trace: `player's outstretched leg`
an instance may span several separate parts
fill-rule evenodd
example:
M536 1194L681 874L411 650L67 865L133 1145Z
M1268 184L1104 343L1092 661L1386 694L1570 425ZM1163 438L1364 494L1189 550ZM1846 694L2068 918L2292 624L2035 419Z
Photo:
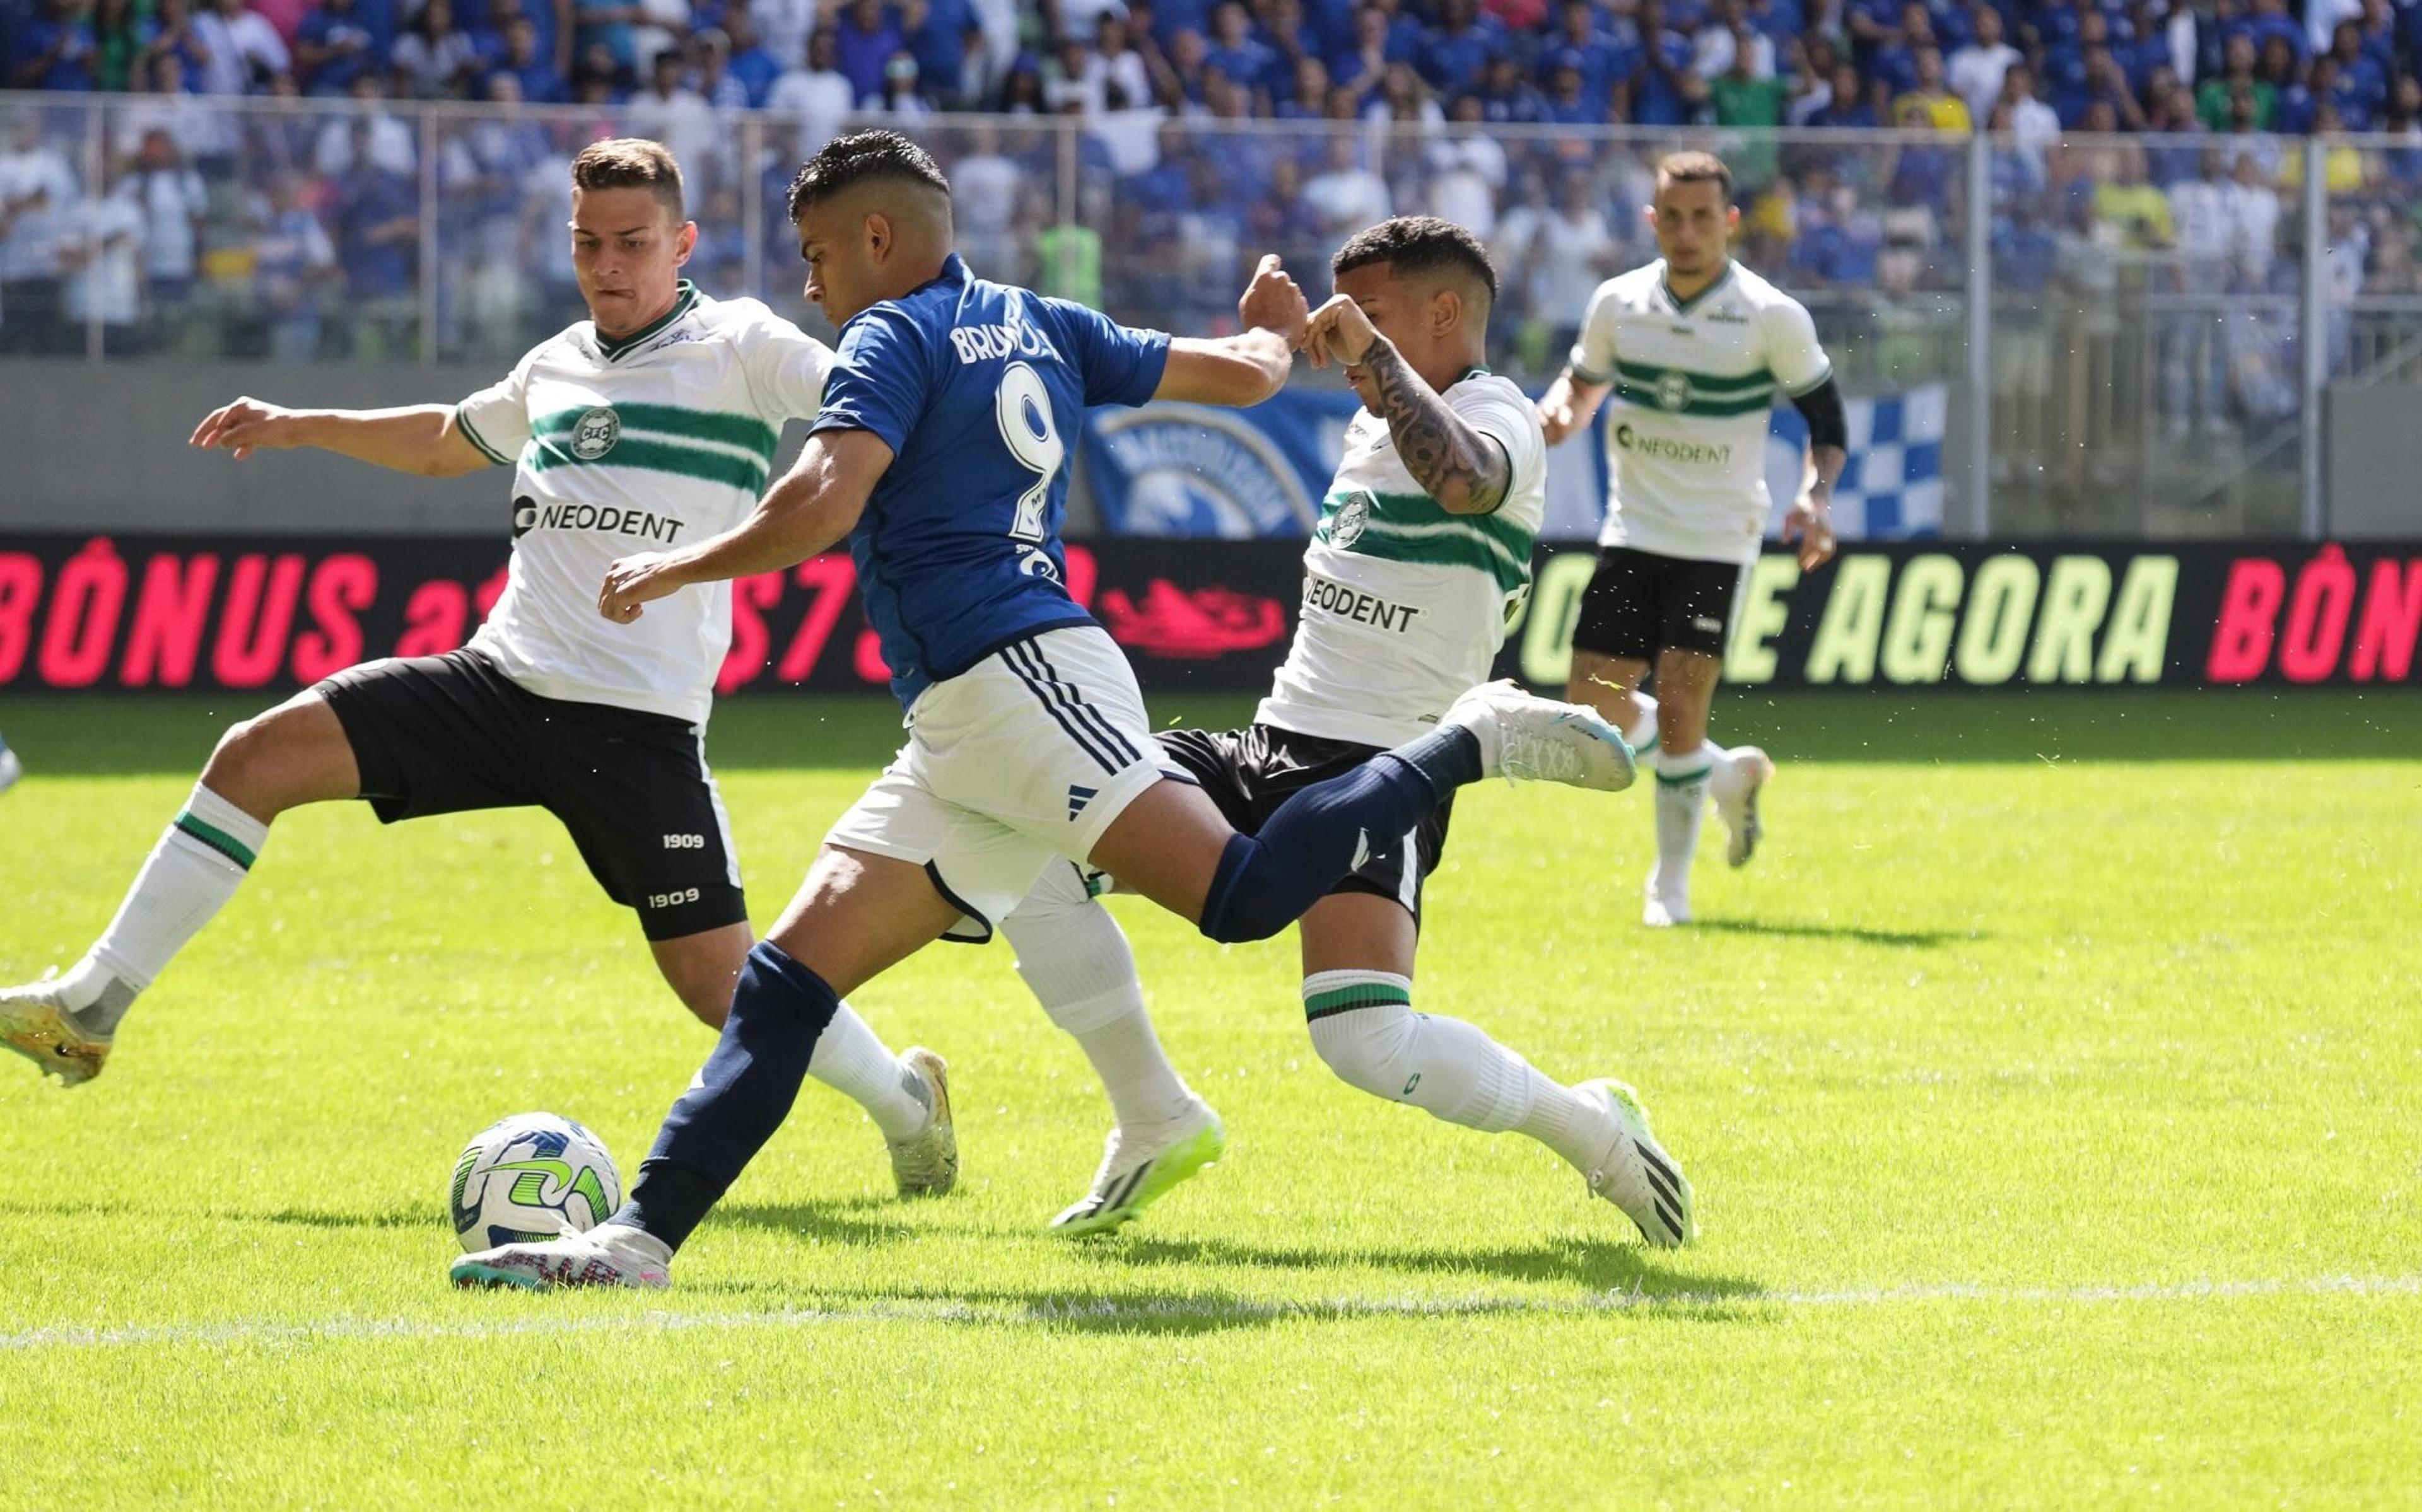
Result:
M154 848L101 940L69 972L28 985L0 990L0 1042L71 1087L91 1080L104 1068L120 1019L188 942L231 899L265 844L272 818L299 803L355 795L359 787L352 749L333 711L314 693L306 693L273 711L232 727L218 746L184 806Z
M1016 953L1016 968L1055 1024L1075 1037L1105 1086L1115 1120L1090 1192L1053 1219L1052 1231L1071 1238L1107 1232L1134 1220L1156 1201L1219 1160L1225 1147L1224 1126L1209 1104L1190 1091L1166 1057L1145 1009L1132 952L1115 919L1091 896L1077 867L1055 862L1000 927Z
M1252 835L1231 835L1195 916L1203 934L1226 943L1268 939L1302 914L1371 851L1374 838L1406 834L1453 789L1494 775L1513 780L1549 780L1603 790L1621 790L1636 775L1631 752L1614 728L1595 709L1539 697L1502 681L1469 690L1447 709L1437 731L1369 760L1350 772L1297 790ZM1093 857L1123 879L1157 869L1154 834L1122 836L1115 823ZM1141 884L1145 894L1162 899L1166 891Z
M936 938L959 918L959 910L937 894L925 872L907 863L826 845L773 935L750 950L717 1043L692 1084L672 1108L621 1208L596 1229L558 1239L506 1245L463 1257L448 1271L457 1286L660 1286L668 1283L671 1256L784 1121L827 1032L857 1021L842 1008L841 995ZM947 1083L928 1083L940 1093L936 1115L946 1120ZM793 948L823 964L829 978Z
M1395 898L1350 891L1325 897L1302 921L1306 974L1301 990L1308 1030L1323 1062L1346 1083L1386 1100L1411 1104L1446 1122L1486 1132L1517 1131L1547 1146L1584 1177L1591 1193L1616 1199L1653 1245L1686 1241L1688 1225L1666 1225L1648 1203L1628 1204L1636 1187L1624 1115L1599 1089L1615 1083L1590 1083L1570 1088L1543 1074L1521 1055L1469 1022L1413 1010L1411 975L1416 942L1414 918Z

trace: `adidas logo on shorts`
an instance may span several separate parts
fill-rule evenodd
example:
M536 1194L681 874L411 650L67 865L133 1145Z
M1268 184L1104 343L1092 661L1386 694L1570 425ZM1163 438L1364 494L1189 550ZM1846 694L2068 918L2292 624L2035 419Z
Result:
M1078 785L1071 785L1068 790L1068 817L1072 820L1079 817L1092 799L1097 796L1098 789Z

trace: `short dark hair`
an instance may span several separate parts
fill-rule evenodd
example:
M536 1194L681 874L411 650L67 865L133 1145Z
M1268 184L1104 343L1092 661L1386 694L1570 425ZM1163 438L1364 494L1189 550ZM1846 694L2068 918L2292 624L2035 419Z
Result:
M1483 244L1468 228L1435 216L1397 216L1356 232L1332 257L1332 275L1339 275L1365 266L1386 262L1399 276L1451 270L1464 273L1481 283L1492 303L1499 291L1497 273Z
M1657 175L1660 184L1711 181L1719 184L1724 200L1728 205L1733 198L1734 181L1730 168L1714 154L1701 150L1683 150L1668 154L1658 163Z
M788 189L788 214L794 222L814 203L865 183L889 180L912 182L950 195L949 181L931 155L907 137L889 130L866 130L833 138L803 165Z
M686 220L682 171L672 153L660 143L643 138L611 138L591 143L574 159L570 171L574 188L586 192L636 187L649 191L666 206L677 226Z

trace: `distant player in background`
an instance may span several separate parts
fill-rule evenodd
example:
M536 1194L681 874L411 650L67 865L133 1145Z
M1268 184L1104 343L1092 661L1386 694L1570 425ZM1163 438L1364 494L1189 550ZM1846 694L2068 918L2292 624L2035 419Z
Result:
M598 1228L548 1242L507 1244L454 1262L456 1285L665 1286L675 1252L789 1115L807 1065L841 995L939 938L984 941L1058 858L1092 862L1224 943L1269 938L1315 903L1374 847L1409 832L1455 787L1496 774L1617 788L1632 780L1630 752L1598 714L1494 684L1458 698L1430 733L1295 794L1251 835L1238 834L1196 784L1159 751L1125 656L1067 593L1062 542L1069 445L1088 406L1172 399L1236 406L1263 401L1283 385L1310 311L1275 257L1266 258L1239 304L1239 335L1197 341L1125 328L1086 306L976 278L955 254L950 185L928 153L897 132L870 130L829 142L794 179L789 203L813 299L842 332L822 413L798 462L740 526L690 547L625 558L606 573L597 609L618 626L687 585L787 568L847 538L909 734L900 756L832 830L780 923L750 954L718 1046L668 1118L621 1211ZM1202 1160L1219 1151L1216 1120L1197 1134Z
M71 1085L101 1073L126 1009L240 887L280 813L305 803L361 797L385 821L471 810L538 805L558 817L608 896L635 911L662 975L700 1020L720 1025L751 938L735 851L703 748L703 726L730 635L730 588L721 583L686 589L640 628L607 627L594 614L595 583L610 562L642 543L696 539L731 526L756 503L784 421L817 413L832 352L754 300L712 300L678 276L696 242L677 162L656 142L621 138L591 144L572 164L571 255L590 317L535 347L502 382L456 404L369 412L291 411L244 398L203 419L192 444L234 454L311 445L406 473L450 477L495 465L513 468L513 547L505 591L468 645L445 656L383 660L347 670L227 733L100 942L63 976L0 992L0 1039ZM886 1132L903 1192L946 1191L956 1167L941 1063L921 1052L895 1060L844 1006L810 1070L859 1101Z
M1513 607L1529 591L1533 543L1545 514L1547 455L1540 424L1521 387L1486 368L1487 321L1498 286L1487 254L1469 230L1434 217L1401 217L1358 232L1332 257L1336 296L1311 317L1305 349L1316 366L1338 362L1365 408L1345 430L1342 459L1306 554L1301 622L1270 694L1247 729L1161 731L1159 741L1239 831L1251 834L1294 793L1431 731L1455 698L1487 678ZM1411 1009L1423 881L1440 860L1453 802L1447 798L1401 835L1388 837L1301 917L1302 1002L1311 1038L1323 1062L1349 1085L1470 1129L1525 1133L1583 1174L1591 1192L1619 1206L1654 1245L1680 1246L1695 1234L1692 1190L1653 1135L1632 1089L1610 1080L1563 1085L1470 1023ZM1084 1039L1094 1017L1143 1009L1124 937L1073 866L1055 866L1002 925L1024 975L1054 1021ZM1088 1047L1119 1117L1092 1192L1054 1222L1064 1234L1101 1232L1128 1221L1186 1176L1184 1114L1153 1124L1130 1114L1177 1080L1153 1044L1109 1058Z
M1605 429L1612 482L1598 567L1586 590L1574 633L1568 696L1603 711L1643 755L1655 748L1657 859L1648 878L1643 921L1653 927L1691 922L1689 878L1709 795L1731 833L1726 856L1735 867L1748 863L1762 834L1757 802L1774 763L1754 746L1724 750L1705 739L1738 585L1757 553L1770 506L1764 473L1770 408L1778 389L1799 406L1811 429L1805 488L1781 527L1807 571L1832 557L1831 491L1846 458L1844 407L1806 309L1727 256L1737 220L1730 171L1711 154L1689 150L1665 157L1658 170L1651 219L1662 258L1598 287L1566 366L1538 405L1550 446L1589 423L1612 394ZM1654 661L1656 697L1638 693Z

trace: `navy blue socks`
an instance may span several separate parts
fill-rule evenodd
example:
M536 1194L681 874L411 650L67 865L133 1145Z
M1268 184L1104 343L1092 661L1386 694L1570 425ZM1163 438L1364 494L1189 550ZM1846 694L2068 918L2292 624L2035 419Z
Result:
M1288 799L1253 835L1239 834L1230 839L1203 904L1199 927L1203 935L1226 943L1270 938L1299 917L1372 851L1399 842L1454 788L1480 779L1482 769L1477 739L1462 727L1448 727L1379 756L1351 772L1302 789Z
M757 943L747 957L721 1037L700 1073L700 1082L678 1099L614 1223L637 1226L677 1250L737 1176L782 1124L804 1080L818 1038L839 1007L839 995L815 974L769 942Z

